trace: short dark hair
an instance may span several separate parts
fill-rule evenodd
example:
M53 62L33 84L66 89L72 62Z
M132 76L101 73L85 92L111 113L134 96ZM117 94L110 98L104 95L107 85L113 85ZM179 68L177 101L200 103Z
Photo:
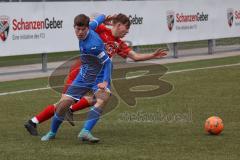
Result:
M127 26L127 28L130 28L130 24L131 25L129 17L121 13L117 15L113 20L113 24L119 23L119 22Z
M74 19L74 27L76 26L83 27L81 26L85 27L89 27L90 18L84 14L81 14L77 15Z

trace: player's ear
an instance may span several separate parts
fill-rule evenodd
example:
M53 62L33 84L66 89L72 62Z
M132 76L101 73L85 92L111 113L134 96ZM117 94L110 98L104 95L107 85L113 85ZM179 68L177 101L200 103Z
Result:
M122 23L118 22L116 24L117 27L121 26L121 24Z
M116 27L117 29L120 28L121 24L119 21L117 24L116 22Z

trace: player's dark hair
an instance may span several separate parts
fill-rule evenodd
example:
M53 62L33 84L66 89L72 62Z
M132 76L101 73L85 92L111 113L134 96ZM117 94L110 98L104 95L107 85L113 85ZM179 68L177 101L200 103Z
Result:
M74 28L75 26L84 27L89 27L90 18L84 14L81 14L77 15L74 19Z
M117 15L113 20L113 24L119 23L119 22L127 26L127 28L130 28L130 24L131 25L129 17L121 13Z

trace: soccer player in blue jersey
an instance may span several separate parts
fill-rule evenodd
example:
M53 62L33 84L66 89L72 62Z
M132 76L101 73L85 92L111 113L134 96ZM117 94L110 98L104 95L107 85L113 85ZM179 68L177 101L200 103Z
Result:
M97 27L98 23L102 23L105 19L105 15L99 16L96 20L89 24L90 18L83 14L77 15L74 20L74 25L75 33L79 41L80 55L80 59L82 64L81 69L75 80L73 82L69 87L67 91L56 105L56 111L53 118L52 118L50 131L46 135L41 138L42 141L47 141L55 138L58 129L64 119L66 112L73 103L77 101L96 86L95 90L99 89L102 90L106 90L109 86L111 77L112 63L107 54L105 50L104 44L100 37L92 30ZM88 120L85 124L86 128L90 128L95 125L99 118L101 114L102 110L99 106L93 106L88 116ZM97 142L100 140L92 136L91 133L86 130L81 134L82 136L78 137L83 139L81 140L87 140L91 142Z

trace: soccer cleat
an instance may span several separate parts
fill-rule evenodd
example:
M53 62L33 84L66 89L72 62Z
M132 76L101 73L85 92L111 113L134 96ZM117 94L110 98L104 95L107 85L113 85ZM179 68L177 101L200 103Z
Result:
M37 125L30 120L24 124L24 126L27 130L32 136L38 136Z
M69 108L66 113L65 118L70 124L70 125L75 126L75 125L73 121L74 121L73 118L73 113Z
M41 141L48 141L52 139L55 139L55 136L56 134L50 131L46 134L46 135L41 138Z
M100 139L93 136L88 130L82 129L78 136L79 139L84 142L85 141L87 141L93 143L97 143L101 140Z

